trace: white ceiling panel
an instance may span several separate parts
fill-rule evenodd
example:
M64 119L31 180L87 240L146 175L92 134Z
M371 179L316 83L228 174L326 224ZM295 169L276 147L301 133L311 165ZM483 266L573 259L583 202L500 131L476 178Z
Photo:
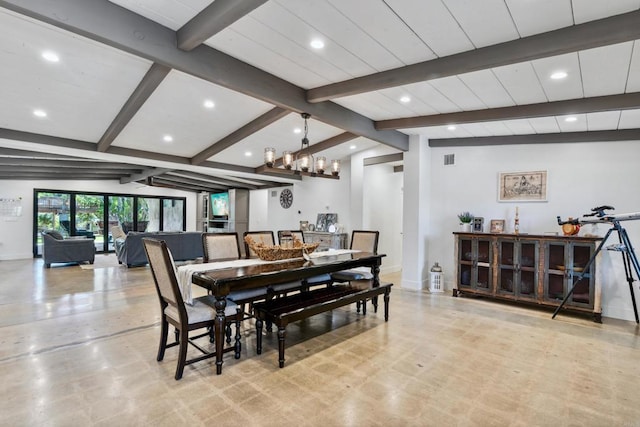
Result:
M591 21L640 9L640 0L625 0L605 1L583 0L572 0L575 24L579 24Z
M512 0L506 0L507 6L515 24L520 37L525 37L550 31L564 27L573 25L573 18L571 0L540 0L534 1Z
M3 65L0 69L0 127L92 142L97 142L149 68L150 62L37 21L0 9L0 51ZM54 51L59 57L59 63L47 62L41 57L44 51ZM44 110L48 115L44 118L37 118L32 114L35 109Z
M381 1L361 0L329 0L334 7L339 10L355 25L359 27L405 65L433 59L437 57L426 45L391 9L387 3Z
M633 44L632 55L629 70L628 80L626 90L627 93L636 92L640 92L640 42L634 40Z
M514 133L507 127L506 122L497 122L493 121L495 122L485 122L484 125L491 133L493 135L511 135Z
M640 110L636 109L637 110L630 110L622 111L620 116L619 129L629 129L636 128L634 129L640 128Z
M629 42L620 44L592 49L579 52L580 61L584 86L584 96L590 97L624 93L627 86L627 79L629 74L631 54L633 47L633 42Z
M568 116L556 116L556 119L561 132L583 132L587 131L587 119L586 114L576 114ZM574 121L568 121L566 120L574 116L577 119Z
M381 144L362 137L358 137L346 143L331 148L331 149L318 152L313 156L325 156L328 162L334 159L340 160L343 162L347 162L353 154L381 146Z
M123 147L188 157L193 156L262 114L272 109L272 105L221 87L174 70L169 74L116 139L112 145ZM206 109L203 104L205 100L212 100L215 104L214 109ZM163 141L164 135L172 135L173 141L169 143Z
M503 122L515 135L532 134L536 133L534 129L530 122L526 119L520 119L516 120L511 120Z
M394 109L388 109L389 104L391 103L389 98L378 91L379 92L372 92L336 99L334 102L358 113L375 120L382 120L394 115Z
M475 72L463 74L459 76L460 80L464 83L483 104L490 108L495 108L515 105L515 103L496 76L491 70L484 70Z
M398 58L385 48L353 21L327 1L321 0L309 0L302 2L298 0L270 0L278 2L285 9L296 17L298 22L303 22L323 36L325 47L322 51L323 56L338 64L360 67L362 64L351 64L352 59L345 53L348 52L376 71L380 71L405 65ZM388 8L378 7L379 19L386 22L392 15ZM311 37L300 39L304 43L311 42ZM334 46L339 46L346 51L341 52ZM364 70L367 74L372 71ZM261 16L257 12L255 16ZM273 19L269 16L269 22Z
M531 61L548 100L553 102L561 100L583 98L583 93L581 74L581 67L576 53L572 53ZM567 73L567 78L555 80L549 77L555 72L563 71Z
M556 133L561 132L555 117L540 117L538 118L530 118L528 119L536 134L537 133Z
M491 132L485 127L484 123L470 123L459 126L462 132L468 132L469 136L476 137L481 137L490 136ZM449 131L455 133L456 135L459 131L457 126L455 131Z
M463 81L456 76L454 76L433 80L429 83L442 94L446 94L446 97L462 110L473 110L486 108L483 102L465 85Z
M412 99L416 99L431 107L432 110L438 113L447 113L461 111L461 108L457 105L448 97L439 91L427 81L404 86L411 95Z
M547 102L548 100L540 83L531 62L527 62L494 68L493 70L502 85L507 91L512 99L519 105Z
M492 45L519 38L517 31L508 9L505 4L504 0L486 0L480 1L458 0L443 0L446 6L456 18L457 21L467 36L469 37L476 48Z
M438 57L446 56L473 49L473 45L447 8L440 0L424 1L400 0L386 0L386 2L394 11L429 47Z
M176 30L181 27L198 13L210 4L213 0L181 0L177 1L173 0L108 0L112 3L116 4L154 21L166 27Z
M606 112L590 113L586 114L587 120L587 129L590 131L613 130L617 129L620 118L620 111L610 111Z

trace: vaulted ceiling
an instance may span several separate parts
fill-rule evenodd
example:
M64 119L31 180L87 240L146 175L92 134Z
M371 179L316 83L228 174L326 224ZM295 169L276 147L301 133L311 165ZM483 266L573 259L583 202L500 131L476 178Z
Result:
M451 146L625 140L640 140L640 0L480 0L165 0L0 0L0 179L118 179L123 183L135 181L195 191L234 188L262 188L287 184L305 177L263 167L263 148L274 147L277 152L299 150L301 135L293 132L304 125L300 113L310 113L309 134L312 150L328 159L347 159L355 152L382 145L399 154L407 150L409 134L423 134L432 146ZM43 59L44 52L57 54L57 61ZM324 48L310 47L313 40L323 41ZM565 78L550 77L563 71Z

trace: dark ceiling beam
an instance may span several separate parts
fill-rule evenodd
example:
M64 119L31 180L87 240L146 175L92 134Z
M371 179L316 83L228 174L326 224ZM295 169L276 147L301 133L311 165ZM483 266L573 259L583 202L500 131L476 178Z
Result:
M128 177L124 177L120 179L120 184L125 184L142 180L144 180L150 177L155 176L161 175L171 170L166 168L157 168L148 168L147 170L129 175Z
M5 156L9 156L29 158L44 159L56 159L79 160L85 158L66 155L55 154L28 150L24 150L8 148L0 147L0 155Z
M188 52L198 46L213 36L266 2L268 0L215 0L177 31L177 47Z
M523 105L443 114L384 120L376 122L376 128L385 129L403 129L432 126L472 123L542 117L558 116L596 112L636 109L640 108L640 92L634 93L576 99L534 104Z
M225 186L228 187L238 187L252 189L256 189L261 186L246 181L229 179L224 179L220 178L196 173L184 171L172 171L164 175L167 176L171 176L180 177L188 179L191 179L205 183Z
M403 153L393 153L395 154L390 154L372 157L367 158L363 159L363 165L368 166L387 163L401 161L403 161Z
M29 171L53 174L63 173L66 174L91 175L100 176L112 176L114 180L126 174L126 171L107 169L103 170L98 168L76 168L44 167L26 167L22 165L0 165L0 171L7 172L14 172Z
M280 107L276 107L228 135L194 156L191 160L191 164L195 165L199 165L206 161L207 159L239 142L254 133L279 120L291 112Z
M342 144L358 137L359 136L348 132L345 132L309 146L307 151L312 154L315 154L319 152ZM270 168L265 165L260 166L255 169L255 173L269 173L270 170L278 168L283 165L283 161L282 156L274 160L274 167ZM300 153L300 149L292 154L294 158Z
M399 166L394 166L393 168L393 172L396 173L403 172L404 168L403 170L403 165L397 165Z
M176 35L174 31L106 0L81 1L77 0L0 0L0 6L13 11L99 42L175 69L210 82L298 113L307 112L315 119L402 151L409 150L408 136L398 131L377 131L372 120L337 104L328 102L315 104L308 103L304 89L205 45L200 45L188 53L176 47Z
M471 147L481 146L504 145L538 144L561 143L607 142L616 141L636 141L640 140L640 129L625 129L623 130L601 131L575 132L552 133L544 134L513 135L460 138L434 139L429 140L428 145L431 147Z
M142 167L133 167L132 165L121 163L112 163L87 160L71 160L63 159L59 160L53 159L43 159L7 157L0 157L0 165L18 165L26 167L51 167L80 168L99 168L103 170L107 169L118 170L124 173L137 173L141 172Z
M184 183L174 181L160 177L150 177L147 185L164 187L168 188L198 192L206 191L210 191L211 188L204 186L196 185L192 185Z
M61 173L59 174L46 174L31 172L23 172L1 173L0 171L0 180L44 180L48 181L57 180L117 180L117 177L104 176L88 175L85 174L81 175L68 173L70 174Z
M307 91L307 100L313 103L393 87L420 82L543 58L640 39L640 11L635 11L527 37L406 66L315 88Z
M160 179L165 181L177 183L184 184L194 187L200 187L205 191L209 189L221 190L225 190L230 187L226 185L217 184L213 183L208 183L203 181L187 178L166 174L155 177L154 179Z
M279 182L267 181L261 178L244 178L228 174L226 174L222 177L215 175L208 175L195 172L179 170L175 170L169 173L175 175L179 175L196 179L203 179L218 183L225 184L225 183L232 184L238 183L252 185L258 188L268 185L280 184ZM286 184L290 186L290 183Z
M109 126L97 144L97 151L101 152L105 152L139 110L149 97L157 88L171 70L172 69L154 62L115 118Z

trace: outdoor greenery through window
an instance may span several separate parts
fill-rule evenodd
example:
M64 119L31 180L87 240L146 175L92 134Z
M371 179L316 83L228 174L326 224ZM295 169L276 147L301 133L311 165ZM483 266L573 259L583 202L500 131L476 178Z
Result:
M34 256L42 256L42 230L56 230L66 237L75 236L83 236L94 239L97 252L105 252L114 250L112 227L121 227L125 234L130 231L184 231L186 224L186 198L91 193L67 192L35 189L34 194L34 233L33 240Z

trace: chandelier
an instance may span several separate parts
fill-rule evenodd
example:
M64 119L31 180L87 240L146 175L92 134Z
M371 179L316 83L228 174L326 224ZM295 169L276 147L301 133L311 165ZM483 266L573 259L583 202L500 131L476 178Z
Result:
M276 153L275 148L269 147L265 148L264 153L264 159L265 165L269 168L273 168L277 163L281 163L285 170L292 170L296 174L310 176L329 176L338 177L340 172L340 160L331 160L330 165L327 164L326 157L322 156L314 157L313 152L310 148L308 136L308 120L311 116L307 113L302 113L301 116L304 120L304 135L301 141L301 148L298 152L284 151L281 159L276 159ZM331 175L324 175L328 166L330 166L330 171Z

